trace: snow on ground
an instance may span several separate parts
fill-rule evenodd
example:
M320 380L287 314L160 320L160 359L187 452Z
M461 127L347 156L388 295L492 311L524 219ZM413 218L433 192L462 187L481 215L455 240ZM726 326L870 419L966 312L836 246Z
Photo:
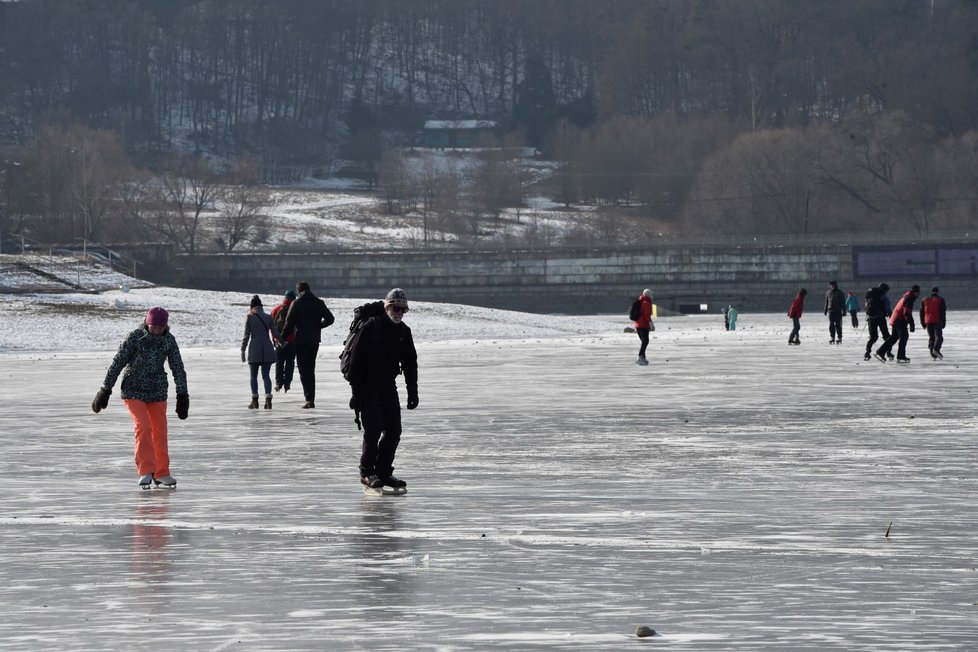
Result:
M275 395L273 411L248 411L248 376L236 353L248 296L156 288L98 295L0 296L0 361L5 384L0 433L0 650L246 649L619 650L649 646L691 650L972 649L978 637L976 389L978 313L949 312L944 362L929 362L921 332L911 335L910 366L863 361L861 334L847 330L843 346L828 346L825 318L813 313L802 318L802 347L787 347L788 320L782 315L740 314L737 332L723 332L721 315L659 319L645 368L632 364L638 341L621 318L542 316L414 302L406 318L420 343L420 407L406 412L396 471L410 483L407 497L364 498L355 479L359 442L335 356L353 302L329 301L337 316L319 356L317 410L301 410L301 392ZM191 418L169 422L176 491L136 489L129 418L116 392L99 416L88 408L118 341L155 303L168 307L189 373ZM660 632L650 641L633 636L640 624Z

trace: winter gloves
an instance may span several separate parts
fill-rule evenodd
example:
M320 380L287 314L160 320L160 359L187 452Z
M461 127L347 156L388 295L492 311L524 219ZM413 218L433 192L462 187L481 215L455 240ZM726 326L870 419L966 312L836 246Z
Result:
M186 393L178 393L176 397L176 412L179 419L184 420L188 417L189 405L189 395Z
M92 408L93 412L98 413L107 407L110 395L111 395L113 390L103 387L98 391L94 400L93 399Z
M407 410L413 410L418 406L419 402L417 387L408 387L408 391Z

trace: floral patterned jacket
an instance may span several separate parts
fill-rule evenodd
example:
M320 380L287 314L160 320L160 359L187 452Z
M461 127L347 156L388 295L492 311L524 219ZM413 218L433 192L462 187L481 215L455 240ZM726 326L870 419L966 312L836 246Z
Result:
M177 395L187 393L187 380L185 370L176 340L167 328L162 335L156 336L151 334L146 326L143 325L131 332L121 344L105 376L103 387L112 389L120 373L124 371L121 386L121 396L123 400L132 399L147 402L166 401L168 393L168 383L163 361L168 362L175 383Z

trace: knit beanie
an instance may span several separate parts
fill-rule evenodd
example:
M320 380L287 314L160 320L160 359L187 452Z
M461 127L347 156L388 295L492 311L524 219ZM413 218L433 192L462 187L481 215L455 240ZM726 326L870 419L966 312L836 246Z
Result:
M939 293L939 288L936 286L935 286L930 291L932 295L938 295Z
M253 308L263 305L261 300L259 296L257 295L253 295L250 302L250 307Z
M290 289L285 292L284 297L290 301L294 301L297 297L295 290L291 289Z
M644 297L652 298L652 293L651 289L645 288L642 293Z
M150 309L147 313L145 319L145 323L150 326L167 326L168 320L168 313L164 308L156 306Z
M408 304L408 299L406 294L401 288L394 288L387 293L384 302L385 307L393 305L406 307Z

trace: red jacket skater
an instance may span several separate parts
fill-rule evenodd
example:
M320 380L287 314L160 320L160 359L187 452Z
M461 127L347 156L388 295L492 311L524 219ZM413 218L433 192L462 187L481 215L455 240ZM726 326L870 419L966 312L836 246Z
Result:
M804 306L804 296L800 292L792 302L788 312L788 317L793 318L801 318Z
M652 299L649 297L642 294L639 298L641 305L641 315L638 320L634 321L634 326L636 329L643 328L651 328L652 312Z

